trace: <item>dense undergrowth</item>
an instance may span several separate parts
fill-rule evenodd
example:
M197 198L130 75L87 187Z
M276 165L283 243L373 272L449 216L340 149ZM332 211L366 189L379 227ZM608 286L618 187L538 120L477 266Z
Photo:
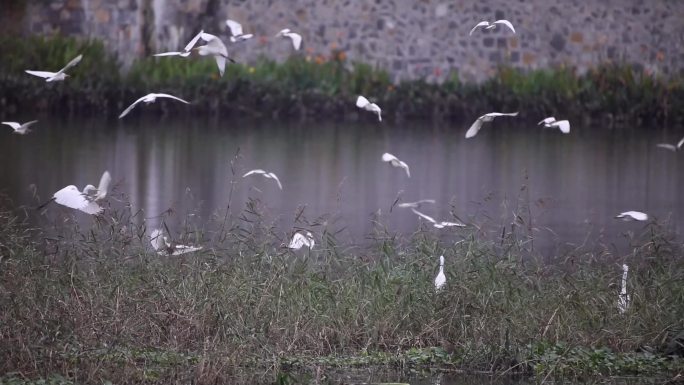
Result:
M51 225L32 229L18 219L24 211L5 207L0 212L0 372L9 384L39 378L78 383L116 382L207 383L233 381L246 371L274 373L268 381L286 378L283 373L314 368L386 365L402 369L451 368L549 376L626 375L673 375L684 370L681 354L684 325L684 263L681 246L657 223L648 224L642 234L631 239L633 253L623 256L577 250L554 263L538 263L529 249L529 235L509 227L495 241L480 234L473 226L458 231L455 241L445 241L426 227L405 239L376 228L368 248L349 248L337 243L334 233L316 226L299 213L296 226L316 229L317 247L310 252L293 252L281 247L284 238L264 216L259 201L250 201L241 212L218 214L201 227L191 214L182 220L181 233L171 233L173 239L205 246L201 252L174 257L158 256L151 248L145 221L125 207L109 208L101 218L80 218L68 209L52 208ZM629 292L632 300L628 312L620 314L617 307L622 262L630 264ZM440 253L446 256L447 289L437 295L432 284Z
M63 38L27 38L0 37L3 59L0 63L0 104L5 111L26 110L78 115L89 114L117 115L130 103L148 92L167 92L192 101L192 106L182 107L160 103L145 108L145 113L218 113L270 118L309 118L325 116L343 118L359 116L354 104L357 95L366 95L382 106L386 118L470 119L490 111L521 111L521 117L534 121L551 114L568 118L594 118L612 122L648 123L657 122L680 123L684 118L678 112L684 110L684 84L681 78L662 79L628 65L607 63L580 76L571 68L525 71L502 67L491 79L479 84L463 83L454 71L441 85L419 80L394 83L388 73L365 64L347 62L342 52L332 52L329 57L309 57L296 54L282 64L263 59L251 64L230 64L221 79L211 59L147 58L136 61L126 72L120 68L116 59L97 41L84 42ZM72 77L65 82L50 84L24 73L24 69L57 70L80 52L84 55L83 61L70 71Z

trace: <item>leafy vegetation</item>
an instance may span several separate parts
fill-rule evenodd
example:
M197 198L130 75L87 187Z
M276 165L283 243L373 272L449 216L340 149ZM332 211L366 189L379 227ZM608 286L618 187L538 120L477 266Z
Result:
M584 74L577 74L570 68L525 71L502 67L491 79L479 84L463 83L454 71L442 85L419 80L394 83L388 73L365 64L348 62L343 52L334 51L327 57L294 56L280 64L264 58L252 64L231 64L221 79L211 59L142 58L125 70L120 69L115 58L97 41L79 41L60 37L17 39L0 36L0 48L5 54L0 65L0 103L9 110L31 107L50 112L81 114L93 113L115 115L132 101L149 92L169 92L193 101L190 109L174 109L166 112L185 111L248 115L260 117L300 117L331 116L339 118L349 114L357 95L367 95L379 103L387 115L403 118L457 119L476 116L492 110L521 111L533 120L551 113L568 118L576 117L647 123L654 122L682 122L682 115L674 113L684 109L684 85L679 77L663 79L628 65L606 64ZM84 60L70 72L74 76L64 83L47 85L23 72L27 69L57 70L79 53L84 53ZM151 106L144 111L159 112L163 107Z

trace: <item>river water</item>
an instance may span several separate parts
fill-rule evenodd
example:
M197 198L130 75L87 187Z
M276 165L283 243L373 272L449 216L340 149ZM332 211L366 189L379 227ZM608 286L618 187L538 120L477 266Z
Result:
M388 122L340 123L249 121L215 118L132 118L119 121L75 120L42 117L28 136L14 135L8 127L0 132L0 186L16 205L34 205L66 185L97 184L104 169L112 173L115 193L127 195L134 210L142 210L150 220L170 208L179 213L192 213L201 219L227 208L238 213L250 199L261 201L263 211L284 236L303 223L294 221L300 214L309 219L310 230L318 237L324 225L334 227L339 243L363 244L378 220L392 233L409 235L427 224L409 210L392 206L395 201L407 202L433 198L437 203L421 207L422 212L439 220L461 220L478 228L500 232L520 215L544 253L554 253L559 247L585 245L607 247L624 242L624 233L641 233L647 224L614 220L616 213L629 210L644 211L677 237L683 231L684 155L655 147L658 142L676 142L682 136L682 128L668 127L611 129L574 123L570 135L502 118L485 126L475 138L463 138L469 124L392 123ZM383 152L390 152L409 164L411 175L380 160ZM258 176L241 177L246 171L259 168L276 173L283 185L282 191L273 180ZM429 228L441 234L463 230ZM48 210L68 210L55 206Z

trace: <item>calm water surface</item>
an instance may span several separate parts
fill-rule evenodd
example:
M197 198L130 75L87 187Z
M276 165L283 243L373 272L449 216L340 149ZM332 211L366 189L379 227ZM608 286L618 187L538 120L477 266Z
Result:
M454 215L468 223L500 230L502 225L510 226L515 211L532 216L535 237L548 254L561 244L570 247L586 243L605 246L625 243L623 233L643 231L645 224L616 221L613 216L622 211L635 210L647 212L679 236L683 228L684 164L683 155L654 147L657 142L676 142L682 135L681 129L667 128L644 129L591 127L574 124L570 136L531 125L513 125L504 119L485 126L477 137L466 140L463 136L470 122L437 126L425 123L343 123L337 124L258 122L212 119L138 119L104 122L93 120L62 121L43 117L29 136L13 135L9 129L0 132L0 186L18 204L36 205L30 186L35 185L41 200L68 184L96 184L104 169L112 172L116 191L128 195L135 210L144 210L146 218L153 218L169 208L205 219L229 205L237 215L251 197L264 203L264 211L284 235L292 230L300 207L308 219L335 225L339 241L362 245L371 231L376 214L390 231L409 235L422 225L417 216L405 209L391 208L395 200L435 199L437 203L421 210L439 220L454 220ZM390 152L409 164L412 177L380 160L382 153ZM258 167L278 174L283 184L282 192L273 181L259 176L241 177L244 172Z

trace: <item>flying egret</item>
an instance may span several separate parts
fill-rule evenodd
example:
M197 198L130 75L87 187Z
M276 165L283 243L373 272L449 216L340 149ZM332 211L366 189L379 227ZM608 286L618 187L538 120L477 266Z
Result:
M229 19L228 18L225 22L231 32L232 37L231 35L230 39L233 43L249 39L253 37L253 34L244 34L243 31L242 25L236 21Z
M17 122L3 122L1 123L10 126L14 131L14 133L24 135L30 132L29 127L37 122L38 122L38 120L34 120L22 124Z
M208 43L206 44L192 49L196 50L200 56L212 56L215 58L221 77L225 71L226 60L230 60L231 62L235 62L233 59L229 58L226 46L217 36L206 33L200 33L200 38Z
M437 221L433 218L413 208L410 209L417 215L432 223L435 228L441 229L445 227L454 227L452 226L461 227L465 227L465 225L460 223L444 221L439 222Z
M260 169L256 169L249 171L242 176L245 177L255 174L260 174L267 178L274 179L279 187L282 191L282 185L277 176L272 172L268 172L264 170Z
M631 300L630 296L627 292L627 287L626 289L628 270L629 270L628 265L624 264L622 266L623 272L621 284L621 289L620 293L618 297L618 302L617 302L619 313L624 314L628 310Z
M97 202L105 198L107 194L108 189L111 179L109 172L105 171L102 176L98 188L96 188L90 184L85 186L82 193L74 184L67 186L56 192L50 200L38 207L40 209L53 201L64 206L82 211L88 214L95 215L101 213L104 209Z
M179 98L172 95L161 93L150 93L138 99L129 106L120 114L119 119L120 119L127 115L138 103L143 102L146 104L150 104L156 101L157 98L169 98L177 100L184 103L189 104L189 102Z
M493 113L488 113L479 117L471 126L467 131L464 138L470 138L475 136L479 131L484 123L493 121L496 117L503 116L517 116L519 112L509 113L505 113L491 112Z
M484 29L495 29L497 25L498 24L502 24L506 26L515 34L515 30L512 24L512 23L507 20L503 19L499 20L497 20L492 23L490 23L487 21L483 21L479 22L476 26L472 28L469 34L470 36L477 28L484 27L486 28Z
M617 219L621 219L625 221L644 221L648 220L648 216L646 213L635 211L629 211L618 214L615 218Z
M567 134L570 132L570 124L568 120L564 120L558 121L553 117L547 117L539 122L538 125L543 125L547 128L559 128L562 133Z
M410 177L410 175L409 166L404 162L400 160L395 156L389 153L384 153L382 156L382 161L390 163L393 166L399 168L403 168L406 172L407 176Z
M307 246L310 250L314 248L315 242L314 238L311 232L306 232L306 236L298 232L296 232L293 237L288 246L288 248L293 249L299 249L303 246Z
M356 106L365 110L368 111L375 113L378 117L379 121L382 121L381 115L381 111L380 107L376 104L375 103L371 103L368 99L363 96L358 96L356 103Z
M446 283L446 277L444 273L444 257L440 255L440 266L439 271L434 281L435 287L435 291L437 292L441 291L444 287Z
M425 200L421 200L414 202L409 202L401 203L397 204L398 207L405 208L419 208L422 204L427 203L434 204L436 200L430 199L423 199Z
M152 55L154 56L160 57L163 56L175 56L188 57L191 53L193 48L204 32L202 29L198 34L193 37L188 44L184 47L183 51L179 52L171 51L173 52L165 52Z
M167 238L163 233L162 229L155 229L150 235L151 243L155 251L160 255L176 256L197 251L202 250L203 247L199 246L191 246L178 244L169 242Z
M302 38L300 34L292 32L288 29L287 28L282 30L275 35L275 37L283 37L290 38L292 42L293 46L295 50L299 50L300 46L301 46Z
M65 80L69 75L64 72L72 67L76 65L80 62L82 58L82 53L75 58L70 61L66 66L55 73L54 72L40 71L29 70L25 70L26 73L46 79L46 82L61 81Z
M675 145L667 143L660 143L656 145L658 147L670 150L674 152L679 151L683 145L684 147L684 138L683 138Z

